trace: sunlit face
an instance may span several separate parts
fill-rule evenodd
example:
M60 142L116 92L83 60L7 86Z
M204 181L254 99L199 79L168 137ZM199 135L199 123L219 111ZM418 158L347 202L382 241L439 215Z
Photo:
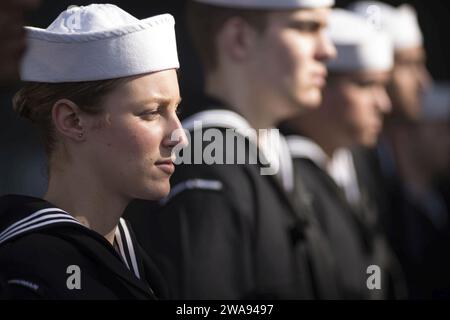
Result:
M23 28L25 21L25 13L29 10L37 6L40 1L36 0L1 0L0 5L0 83L18 79L19 75L19 66L21 58L25 50L26 46L25 32Z
M389 93L393 104L393 114L411 120L416 120L420 116L421 100L424 91L430 83L430 76L426 68L425 59L425 54L423 48L418 47L416 48L397 50L395 60L395 67L394 65L392 80L388 88Z
M330 9L325 8L305 9L273 12L269 14L267 27L261 37L259 47L255 49L259 52L255 57L252 73L257 90L267 101L271 101L272 110L268 111L282 118L289 117L303 109L318 107L321 101L321 90L324 86L327 73L325 62L336 54L335 48L325 34Z
M106 97L104 101L104 113L97 116L90 116L92 120L86 133L86 140L83 152L88 158L99 179L110 192L118 194L128 199L141 199L152 200L159 199L167 195L170 190L169 179L174 170L172 150L179 141L184 143L187 139L184 135L178 141L172 141L171 136L174 130L182 129L176 112L180 97L176 71L168 70L146 75L133 77Z
M334 128L330 132L340 138L343 144L347 145L362 145L367 147L371 147L375 145L379 134L382 128L384 114L390 111L391 105L390 100L386 92L385 87L389 78L389 73L385 72L373 72L366 71L364 72L342 75L336 75L324 92L327 109L323 111L329 114L330 127Z

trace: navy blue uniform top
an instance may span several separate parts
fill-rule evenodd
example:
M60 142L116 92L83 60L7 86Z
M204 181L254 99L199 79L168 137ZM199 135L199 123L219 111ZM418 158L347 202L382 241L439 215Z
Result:
M137 243L133 232L125 220L121 219L115 235L118 251L101 235L85 227L67 213L42 199L15 195L0 197L0 274L3 279L5 296L12 299L154 299L158 296L163 298L167 293L163 280L150 258L145 255ZM72 276L80 276L77 281Z

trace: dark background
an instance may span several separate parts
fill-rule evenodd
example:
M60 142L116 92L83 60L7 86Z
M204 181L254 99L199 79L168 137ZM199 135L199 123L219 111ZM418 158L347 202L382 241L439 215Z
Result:
M12 112L11 103L12 96L20 84L9 87L0 87L0 195L11 193L18 193L38 196L42 196L46 187L46 172L45 157L40 145L39 138L31 126L25 121L20 119ZM121 0L117 1L69 0L61 0L55 1L43 0L40 8L29 16L29 25L45 28L64 10L70 5L86 5L93 2L100 3L113 3L135 16L142 19L154 15L168 12L175 16L178 47L181 66L180 79L180 85L183 98L182 110L186 115L193 106L189 104L194 93L201 89L202 79L199 64L189 43L189 38L185 29L184 10L185 0L154 1ZM418 12L420 22L425 38L425 44L428 56L428 67L434 79L450 81L450 63L448 59L450 55L448 31L450 30L450 5L448 1L425 0L393 1L383 1L395 5L403 3L408 3L414 6ZM344 7L354 1L342 0L337 0L337 7Z

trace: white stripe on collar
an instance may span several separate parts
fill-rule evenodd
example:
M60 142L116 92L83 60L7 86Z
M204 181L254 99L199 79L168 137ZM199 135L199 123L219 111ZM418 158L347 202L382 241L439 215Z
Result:
M122 238L120 232L119 226L116 227L115 235L115 239L119 248L120 255L122 256L122 260L123 260L127 268L130 269L128 262L128 260L125 254L124 249Z
M167 204L172 198L186 190L190 190L194 189L201 190L207 190L218 191L222 190L223 186L222 182L218 180L193 179L192 179L191 180L187 180L180 183L171 188L170 194L164 199L160 200L160 204L163 205Z
M79 225L83 225L70 219L64 218L62 219L56 219L36 224L33 225L29 227L22 229L19 231L15 233L13 233L8 236L3 237L0 241L0 244L29 231L53 224L63 223L70 223Z
M293 191L294 187L293 162L292 159L287 142L284 136L278 132L279 133L275 136L275 140L273 136L269 137L265 134L259 135L259 148L262 152L262 156L265 158L267 163L270 163L271 167L279 168L276 174L278 179L281 183L284 190L288 192Z
M57 214L47 214L39 216L39 217L29 221L21 224L12 229L7 232L2 233L0 236L0 241L5 237L6 237L12 234L19 232L23 229L27 227L32 226L39 223L43 221L51 221L57 219L65 219L74 220L66 214L61 214L55 213Z
M210 127L231 128L241 130L250 129L252 128L246 119L234 111L217 109L211 109L213 110L208 110L197 113L187 118L182 122L182 126L189 131L194 130L194 126L195 122L200 121L203 127Z
M20 235L26 232L46 226L53 224L65 222L81 225L77 220L72 217L66 212L58 208L46 208L33 213L25 218L18 221L7 228L0 233L0 244L4 242ZM55 214L49 214L52 212L58 212Z
M314 162L315 164L325 170L328 160L328 158L322 148L312 140L302 136L293 135L286 137L286 139L292 158L303 158L308 159Z
M0 237L2 236L10 230L21 224L33 219L37 216L41 215L48 212L62 212L67 214L68 213L63 210L58 208L48 208L40 210L39 210L28 216L16 222L8 227L0 233Z
M211 109L213 110L208 110L197 113L186 119L182 122L182 125L186 130L191 131L195 130L195 123L200 122L203 129L208 128L214 128L235 129L237 133L238 133L248 138L250 142L257 146L262 150L262 154L266 159L270 159L268 154L258 145L257 136L245 134L247 130L254 130L245 118L233 111L227 110L215 109Z
M134 272L139 280L140 278L140 274L138 268L137 260L135 251L133 243L131 239L130 233L124 219L120 218L120 224L122 227L125 235L125 239L127 243L130 259L131 257L131 262Z
M344 148L336 150L331 159L328 157L320 146L312 140L302 136L289 136L287 139L290 151L293 158L303 158L308 159L315 163L318 167L322 168L344 191L348 201L353 204L357 203L360 199L360 192L352 154L348 149Z
M336 151L333 156L333 159L328 168L329 173L333 178L336 182L344 191L347 199L349 203L355 205L359 203L361 198L360 190L357 177L352 154L349 150L344 148Z
M183 127L189 131L195 130L195 122L201 122L203 128L209 128L216 127L228 129L236 129L237 133L241 132L245 136L249 138L250 142L257 145L263 156L266 160L270 159L271 162L276 161L278 165L279 171L278 175L286 191L292 191L294 186L293 173L293 166L287 144L284 138L281 134L279 135L280 139L280 150L268 150L262 147L263 144L259 143L251 138L254 136L245 134L245 131L249 129L253 129L247 120L237 113L229 110L214 109L200 112L189 117L182 122Z
M119 247L120 253L126 265L129 270L134 272L135 276L140 280L140 274L138 266L137 259L134 247L129 230L124 219L120 217L120 222L116 229L115 234L117 243ZM123 242L122 235L121 237L120 231L122 231L124 235L126 242ZM126 253L130 257L130 264L128 262ZM130 268L131 263L132 269ZM125 249L127 252L125 253Z
M289 192L292 192L294 188L294 174L293 163L288 144L284 136L280 134L279 138L279 142L280 150L278 150L279 172L279 176L283 185L284 189Z

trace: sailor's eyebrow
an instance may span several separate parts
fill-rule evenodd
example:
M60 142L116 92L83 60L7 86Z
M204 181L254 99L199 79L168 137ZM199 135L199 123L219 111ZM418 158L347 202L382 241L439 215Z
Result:
M174 103L174 99L168 97L158 96L154 96L144 100L132 103L135 105L140 105L140 106L144 105L155 104L166 106L174 104L174 105L178 105L181 103L182 99L180 96Z

